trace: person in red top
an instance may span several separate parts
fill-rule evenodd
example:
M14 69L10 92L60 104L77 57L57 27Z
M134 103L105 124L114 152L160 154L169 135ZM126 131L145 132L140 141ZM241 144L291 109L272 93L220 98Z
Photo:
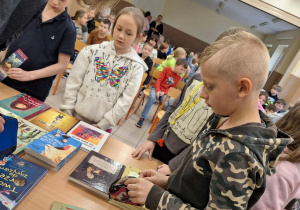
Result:
M137 127L141 128L145 119L149 112L151 108L151 107L156 100L160 100L161 104L163 102L167 94L170 87L176 87L181 78L181 76L180 75L184 73L188 65L186 60L184 59L178 59L173 70L171 67L165 67L160 75L157 80L152 87L149 97L143 111L140 119L139 120L136 124ZM163 110L165 110L168 106L168 100L164 105Z

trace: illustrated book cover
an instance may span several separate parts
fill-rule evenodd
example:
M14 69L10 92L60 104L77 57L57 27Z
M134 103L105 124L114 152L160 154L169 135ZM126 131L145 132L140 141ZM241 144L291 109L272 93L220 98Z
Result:
M109 191L110 187L116 180L120 179L125 168L125 166L101 154L94 151L90 151L86 157L83 160L69 176L69 180L70 180L96 193L102 197L108 200L109 198Z
M48 170L28 161L21 158L21 157L14 155L9 155L4 157L0 158L0 183L1 181L0 190L0 209L14 209L21 201L32 189L41 179L46 173Z
M50 168L52 171L52 167L54 167L58 170L71 158L77 153L80 148L81 144L80 142L70 137L58 129L55 129L50 132L46 134L38 139L28 144L25 150L26 156L28 154L33 157L39 161L38 163L42 162L47 163L43 166L47 167L47 165L53 166Z
M11 68L16 68L18 67L27 60L28 60L28 58L21 49L17 49L15 52L10 55L7 59L3 60L0 64L0 82L5 78L7 77L7 71Z
M82 121L81 121L75 125L67 134L73 138L81 142L82 143L82 147L81 149L88 152L92 150L98 152L99 152L101 148L109 136L109 133L106 132L96 127Z
M12 153L18 155L19 155L23 152L25 148L28 144L46 134L48 132L43 129L33 124L28 121L21 118L19 116L12 113L0 107L0 113L6 115L6 116L10 116L16 118L18 121L17 143L17 145L16 150Z
M67 133L75 124L79 122L79 120L78 119L67 114L61 111L52 108L48 110L37 116L33 119L30 121L34 124L48 131L51 131L56 128L60 130L65 133Z
M0 101L0 107L4 108L5 109L9 112L11 112L27 120L44 111L51 108L50 106L39 100L35 98L24 93L17 95L1 100Z
M52 206L51 210L88 210L86 209L85 209L71 205L56 201L55 200Z

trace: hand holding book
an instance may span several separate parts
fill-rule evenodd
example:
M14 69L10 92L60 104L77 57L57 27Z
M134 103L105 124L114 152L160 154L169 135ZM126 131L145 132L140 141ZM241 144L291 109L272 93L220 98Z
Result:
M7 72L7 76L11 78L12 79L20 81L29 81L33 80L32 76L32 72L28 71L24 71L23 69L19 68L10 68Z

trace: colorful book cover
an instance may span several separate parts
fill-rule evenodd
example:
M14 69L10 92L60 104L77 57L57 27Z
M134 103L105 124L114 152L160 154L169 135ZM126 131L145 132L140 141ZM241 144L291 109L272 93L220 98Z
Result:
M0 101L0 106L8 111L13 113L25 119L29 119L38 114L46 110L51 108L50 106L42 102L35 98L24 93L20 94L12 97L1 100Z
M75 124L79 122L79 120L61 111L52 108L48 110L39 115L32 120L30 121L34 124L48 131L51 131L56 128L60 130L65 133L67 133Z
M62 202L54 201L54 202L52 206L51 210L88 210L86 209L85 209L78 207L63 203Z
M58 129L55 129L50 132L36 140L27 145L25 152L38 159L48 164L59 168L63 165L72 157L77 153L80 148L81 144L80 142L70 137Z
M109 133L106 132L96 127L82 121L81 121L75 125L67 134L71 136L73 138L81 142L82 144L82 149L88 152L92 150L98 152L99 152L101 148L109 136Z
M112 184L113 183L120 178L124 170L125 166L109 158L104 156L101 154L94 151L91 151L69 176L69 180L70 180L80 185L85 187L107 199L109 198L109 189Z
M28 60L28 58L23 52L21 49L18 49L6 59L1 62L0 65L0 81L2 81L6 76L7 78L7 71L11 68L16 68L18 67L27 60Z
M6 115L6 116L10 116L16 118L18 121L17 143L17 145L16 150L12 153L18 155L22 153L28 144L46 134L48 132L47 131L33 124L28 121L23 119L16 115L0 107L0 113Z
M0 180L1 183L0 188L0 209L14 209L20 202L32 189L40 180L46 173L48 170L28 161L23 159L18 156L13 155L9 155L4 157L0 158L0 175L1 173Z

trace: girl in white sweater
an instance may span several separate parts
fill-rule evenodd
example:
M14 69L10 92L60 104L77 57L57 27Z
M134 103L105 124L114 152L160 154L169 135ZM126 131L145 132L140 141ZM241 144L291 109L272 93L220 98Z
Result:
M139 9L132 7L127 7L120 11L113 26L113 41L94 45L87 46L81 50L74 64L67 82L63 103L59 108L69 114L109 132L111 132L111 129L117 122L128 110L139 88L142 78L143 73L147 68L146 64L137 54L131 46L137 41L143 28L144 22L143 14Z

